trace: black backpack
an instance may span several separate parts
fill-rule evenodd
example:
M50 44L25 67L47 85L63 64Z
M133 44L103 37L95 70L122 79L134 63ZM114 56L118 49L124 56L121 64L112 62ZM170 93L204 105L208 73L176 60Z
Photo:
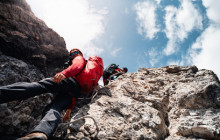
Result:
M104 77L105 79L109 77L109 76L113 74L114 70L118 68L119 65L114 64L110 64L104 71L103 75L103 79Z

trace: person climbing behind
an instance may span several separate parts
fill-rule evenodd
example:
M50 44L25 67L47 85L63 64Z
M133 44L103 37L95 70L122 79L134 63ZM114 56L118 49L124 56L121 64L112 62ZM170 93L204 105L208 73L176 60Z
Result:
M108 84L110 80L114 80L115 79L121 75L127 72L129 70L125 67L124 66L121 70L118 66L120 65L117 65L113 63L114 64L110 64L104 71L103 76L103 81L104 85L107 85Z
M109 78L110 80L114 80L115 79L121 75L125 73L127 73L128 69L125 67L124 67L121 69L119 68L114 71L116 72L112 74Z
M64 116L64 120L68 120L71 111L70 109L74 106L75 100L82 94L87 94L93 90L97 84L104 71L103 62L102 58L97 56L93 56L89 57L88 61L85 60L82 53L79 49L72 49L69 54L72 59L70 66L64 70L58 73L53 77L44 79L38 82L34 82L30 83L26 82L21 82L10 85L0 87L0 104L5 103L16 100L24 100L31 97L50 92L53 93L58 93L58 95L54 98L50 104L46 106L42 114L42 118L38 125L27 135L16 140L47 140L56 129L60 120L61 111L68 108Z

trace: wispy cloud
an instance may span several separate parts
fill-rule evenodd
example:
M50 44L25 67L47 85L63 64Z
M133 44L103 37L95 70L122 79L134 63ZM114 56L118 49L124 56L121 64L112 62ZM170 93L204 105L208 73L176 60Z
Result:
M43 20L51 28L52 28L62 36L65 40L68 51L72 48L78 48L82 50L85 55L101 53L102 51L101 47L95 46L92 42L104 33L104 26L103 24L104 18L108 11L106 8L101 9L97 9L88 2L88 0L46 0L27 0L36 16Z
M167 65L179 65L177 66L181 65L181 61L179 60L169 60L167 63Z
M177 51L179 43L183 42L188 36L189 32L193 31L195 29L202 29L202 17L198 10L196 8L192 3L190 0L181 0L181 5L178 9L175 7L171 6L167 6L165 9L166 13L165 18L165 23L166 27L165 32L168 39L168 42L166 47L164 50L164 51L166 55L170 55Z
M118 49L113 49L110 54L112 55L110 56L116 57L117 56L119 51L121 51L122 48L116 48Z
M154 0L158 3L156 4L160 4L161 0Z
M149 52L145 52L145 55L148 56L149 56L149 62L153 68L158 62L159 62L162 57L162 54L161 56L160 51L153 47L152 47L150 51Z
M219 64L220 57L219 53L220 51L220 38L219 40L220 34L220 14L219 16L220 11L219 6L220 8L220 1L215 0L211 0L207 1L208 0L203 0L203 3L206 8L207 12L207 15L211 22L209 27L202 33L200 37L198 37L196 41L189 50L189 53L191 57L191 63L194 64L200 68L203 68L213 70L220 78L220 62Z
M155 1L153 1L147 0L142 2L138 2L135 4L135 8L137 16L136 20L138 25L137 29L139 34L142 35L147 38L152 39L154 38L156 33L160 30L157 24L156 23L156 14L155 12L157 8ZM159 0L158 2L160 2Z

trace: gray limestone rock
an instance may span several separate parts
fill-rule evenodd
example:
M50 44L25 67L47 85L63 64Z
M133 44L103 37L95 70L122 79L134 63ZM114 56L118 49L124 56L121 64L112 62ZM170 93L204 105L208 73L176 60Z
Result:
M70 131L73 135L79 134L94 139L130 139L134 140L145 139L159 140L164 139L181 139L185 140L210 139L220 139L220 103L220 84L216 75L211 70L199 70L194 66L186 66L182 67L178 66L166 66L168 67L156 68L141 68L137 73L127 73L110 82L106 87L99 89L98 93L99 93L95 100L89 103L86 115L92 116L96 121L99 128L99 133L93 131L97 129L93 120L87 117L78 132Z

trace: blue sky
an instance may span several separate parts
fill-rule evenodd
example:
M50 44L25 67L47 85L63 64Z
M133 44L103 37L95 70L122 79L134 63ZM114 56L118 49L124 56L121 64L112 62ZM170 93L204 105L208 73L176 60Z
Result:
M195 65L200 69L209 69L214 71L220 77L220 29L220 0L27 0L36 16L45 21L45 23L59 34L65 39L68 51L72 48L80 48L86 57L95 54L103 58L105 67L112 63L119 64L120 67L128 66L129 72L135 72L141 67L150 68L171 65Z

